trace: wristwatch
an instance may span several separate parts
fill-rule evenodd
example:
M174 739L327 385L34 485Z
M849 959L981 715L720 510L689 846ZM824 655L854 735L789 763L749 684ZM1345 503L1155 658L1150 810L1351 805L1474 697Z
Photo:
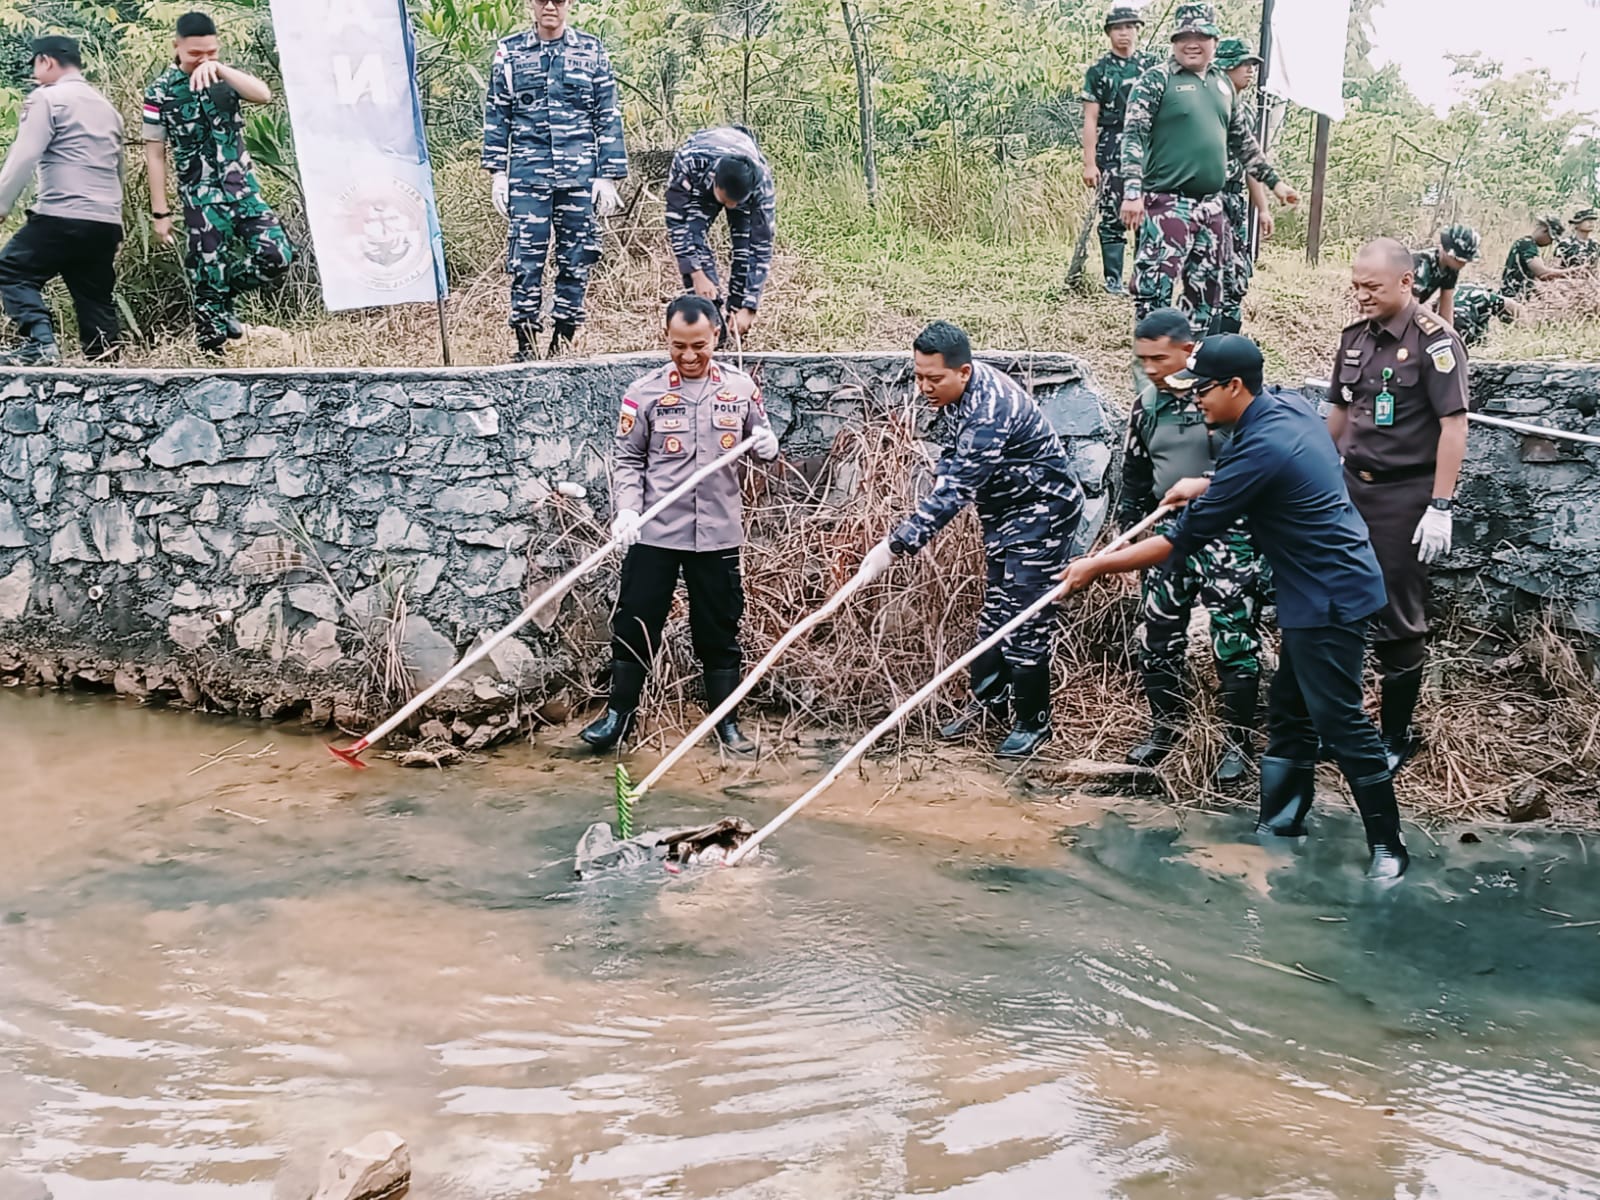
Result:
M1445 512L1451 512L1453 508L1453 498L1436 498L1431 499L1431 508Z

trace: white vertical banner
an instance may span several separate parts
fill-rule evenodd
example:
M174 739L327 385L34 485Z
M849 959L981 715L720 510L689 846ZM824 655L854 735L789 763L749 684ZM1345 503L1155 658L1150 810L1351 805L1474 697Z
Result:
M403 0L271 0L271 9L299 169L326 307L332 311L442 299L447 294L442 240L416 82L414 42Z
M1342 90L1350 8L1350 0L1275 0L1270 21L1270 53L1266 91L1335 120L1344 119Z

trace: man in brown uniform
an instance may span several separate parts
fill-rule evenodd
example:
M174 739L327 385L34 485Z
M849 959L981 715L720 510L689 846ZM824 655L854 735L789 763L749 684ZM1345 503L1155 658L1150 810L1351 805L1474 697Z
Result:
M1379 238L1364 246L1353 264L1352 281L1362 317L1343 331L1333 369L1328 427L1342 456L1349 495L1368 527L1387 591L1388 602L1373 624L1373 643L1382 685L1381 731L1392 771L1399 768L1418 746L1410 724L1419 694L1426 651L1427 566L1450 552L1453 498L1466 447L1468 395L1466 354L1455 330L1412 298L1413 270L1409 249L1395 239Z
M766 416L759 387L748 374L712 360L723 322L713 302L689 293L668 305L666 332L671 362L633 382L623 399L615 442L612 535L624 552L617 609L613 619L612 676L608 710L579 734L594 749L609 750L630 734L649 667L657 652L681 571L688 589L690 625L695 652L702 664L708 709L716 707L738 686L743 668L737 632L744 608L739 553L744 539L739 472L731 466L714 473L644 526L640 516L647 507L753 434L755 455L765 461L777 457L780 447ZM717 726L718 739L732 752L746 754L754 750L731 712Z

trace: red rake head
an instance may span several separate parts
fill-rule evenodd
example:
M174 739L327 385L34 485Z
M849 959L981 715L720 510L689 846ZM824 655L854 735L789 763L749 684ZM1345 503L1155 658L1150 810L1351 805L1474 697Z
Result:
M358 757L367 747L366 741L360 741L347 748L342 749L331 744L326 747L331 755L354 769L361 770L367 769L367 765Z

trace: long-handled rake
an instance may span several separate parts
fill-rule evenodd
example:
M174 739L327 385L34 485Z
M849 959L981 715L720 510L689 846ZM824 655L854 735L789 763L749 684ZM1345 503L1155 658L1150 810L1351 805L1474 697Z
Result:
M840 608L844 602L870 580L858 570L829 600L786 632L722 703L706 715L700 724L674 747L648 775L637 784L632 784L625 765L618 762L615 775L616 812L619 835L624 838L632 836L632 813L634 804L697 744L715 728L716 724L746 696L789 646Z
M892 730L912 711L933 696L946 681L985 651L999 644L1012 632L1065 594L1065 583L1061 583L1021 611L995 631L952 662L898 707L846 752L820 781L729 855L725 865L733 867L835 782L881 737ZM1106 546L1100 553L1107 553L1128 543L1174 510L1169 507L1161 507Z
M464 657L445 674L385 721L350 746L343 748L329 745L328 750L336 758L359 770L367 766L359 759L362 753L392 732L442 690L524 626L547 605L560 599L577 581L600 565L618 543L612 538L570 570L537 597L510 623ZM700 468L641 513L640 524L645 525L711 475L737 461L753 445L754 437L747 437L724 455Z

